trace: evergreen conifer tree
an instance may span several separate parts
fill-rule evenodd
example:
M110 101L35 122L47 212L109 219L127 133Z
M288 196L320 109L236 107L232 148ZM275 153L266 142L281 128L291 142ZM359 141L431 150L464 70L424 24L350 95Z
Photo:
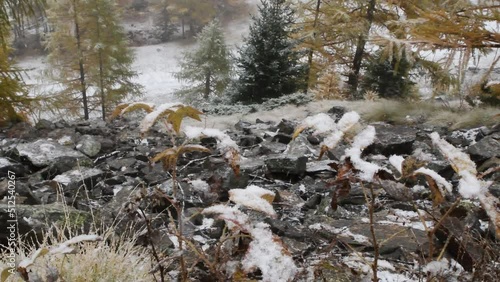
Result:
M232 100L244 102L244 103L261 102L269 98L274 98L293 93L304 87L304 66L298 62L298 54L294 49L295 43L289 36L293 22L294 12L285 0L261 0L258 17L253 17L253 22L250 27L249 37L245 38L243 47L239 51L239 57L236 62L239 69L238 90Z
M224 37L218 20L214 20L206 26L203 29L196 37L198 46L194 51L184 53L184 56L180 63L181 70L174 75L178 80L193 84L188 87L178 92L178 94L190 100L197 99L201 93L204 99L208 99L211 94L220 95L230 81L231 63L229 57L229 52L225 43Z
M131 80L137 75L131 68L133 60L133 54L127 45L125 33L119 24L116 7L111 0L65 0L55 3L51 10L51 19L56 31L51 34L48 42L49 58L55 76L61 84L63 89L59 95L62 106L75 105L77 101L82 100L85 120L89 118L89 112L100 107L104 119L106 115L106 110L114 107L118 103L126 98L140 95L140 86Z

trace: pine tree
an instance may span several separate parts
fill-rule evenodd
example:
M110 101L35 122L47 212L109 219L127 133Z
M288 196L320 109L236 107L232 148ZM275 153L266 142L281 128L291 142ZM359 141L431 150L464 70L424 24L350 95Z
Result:
M48 42L49 58L55 78L57 77L63 88L59 95L64 105L76 104L77 100L83 103L84 118L88 120L90 112L100 107L104 119L106 115L106 110L112 108L118 103L126 98L140 95L140 86L131 81L137 74L130 69L133 61L133 55L126 42L126 36L118 21L116 8L110 0L68 0L55 3L51 10L51 19L56 31L51 34Z
M184 53L184 56L180 63L181 70L175 74L176 78L194 85L178 92L179 94L191 100L202 94L204 99L208 99L211 94L220 95L227 85L230 80L231 64L229 58L229 52L225 43L223 34L219 22L214 20L204 28L196 37L197 47L194 51Z
M233 98L244 103L262 102L266 99L278 97L295 92L303 88L304 80L304 67L298 61L298 54L294 49L295 43L289 36L293 22L293 11L285 0L262 0L259 9L260 17L253 17L253 22L250 27L249 37L245 38L243 47L239 51L239 57L236 62L239 69L238 91Z

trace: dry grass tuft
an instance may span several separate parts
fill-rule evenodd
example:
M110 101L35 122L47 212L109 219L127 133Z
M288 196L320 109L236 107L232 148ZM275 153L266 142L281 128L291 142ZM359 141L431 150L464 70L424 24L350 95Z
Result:
M104 281L154 281L153 276L148 273L151 269L151 264L149 252L143 248L135 245L136 238L114 237L112 230L108 230L103 236L104 240L99 242L83 243L77 246L75 254L68 254L46 255L37 259L33 266L29 266L30 276L34 274L43 279L48 275L56 273L59 277L58 281L86 282L93 281L97 282ZM68 228L62 229L53 226L52 232L47 232L39 246L35 247L24 244L20 244L17 250L17 260L18 262L27 257L30 257L39 247L54 247L71 238L73 233ZM23 281L19 275L11 275L7 281ZM0 269L7 267L1 263ZM1 258L7 253L0 253Z

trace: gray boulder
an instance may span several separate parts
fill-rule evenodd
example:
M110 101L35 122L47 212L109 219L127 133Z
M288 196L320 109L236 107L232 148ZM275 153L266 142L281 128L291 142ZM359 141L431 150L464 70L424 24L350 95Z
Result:
M0 157L0 178L8 176L9 171L13 172L16 176L23 176L25 171L25 169L23 165L16 162L8 158Z
M500 157L500 133L495 133L485 137L476 143L468 147L467 151L474 161L481 161L495 157Z
M265 161L268 171L273 174L298 175L303 175L306 171L308 158L304 156L300 155L275 155L273 156L269 156Z
M59 183L62 187L64 192L68 192L77 190L80 186L85 185L88 191L93 188L105 174L102 170L94 168L81 167L81 168L68 171L62 174L56 176L53 180Z
M41 139L31 143L20 144L16 147L21 157L25 157L33 166L40 167L44 167L49 165L55 162L58 158L63 157L75 157L82 160L87 160L87 157L81 153L70 148L61 145L54 141Z
M100 152L101 148L101 144L97 139L96 137L89 135L83 135L80 140L76 146L77 150L81 152L90 157L94 157Z
M417 137L417 130L413 128L406 126L394 126L385 124L381 125L374 125L376 132L376 139L374 143L365 149L364 154L381 154L387 156L394 155L392 154L401 155L408 155L412 153L412 146L415 141Z

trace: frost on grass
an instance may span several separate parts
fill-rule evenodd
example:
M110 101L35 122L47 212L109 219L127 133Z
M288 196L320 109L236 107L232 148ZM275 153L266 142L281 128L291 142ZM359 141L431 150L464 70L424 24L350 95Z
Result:
M448 193L452 193L452 185L444 178L436 172L430 169L421 167L414 172L422 174L427 175L434 179L438 185L439 188L442 195L446 194L444 193L446 192L442 189L445 188Z
M335 131L330 135L325 138L321 145L326 146L331 149L337 146L337 145L343 137L347 131L351 129L355 125L359 122L360 116L356 112L352 111L344 114L343 116L339 121L336 127L336 131Z
M277 215L273 208L271 204L275 197L275 193L266 189L254 185L250 185L245 189L231 189L229 192L229 199L233 202L239 205L245 206L254 210L263 212L267 214L272 217L276 217Z
M455 171L459 172L462 171L468 171L475 176L477 173L475 162L474 164L467 154L456 148L443 139L442 140L437 132L432 132L430 136L433 143L441 152L448 160L453 167Z
M200 179L197 179L190 181L190 184L193 185L194 190L201 192L208 192L210 187L208 183Z
M374 126L367 126L364 130L359 133L353 140L352 147L345 150L345 156L349 157L355 168L361 171L360 176L359 174L360 179L371 182L376 172L382 169L381 167L375 164L366 161L361 158L361 154L363 150L374 142L376 133Z
M281 243L278 237L274 236L266 223L257 223L250 231L253 241L249 244L249 248L242 262L243 270L247 272L250 272L258 268L262 271L262 281L267 281L272 282L277 281L289 281L294 278L298 270L293 260Z
M443 260L429 262L428 264L424 266L423 271L430 274L435 277L440 277L447 278L447 281L457 281L457 279L464 271L463 267L459 263L454 260L449 261L445 258L441 259Z
M226 205L218 204L220 205L215 205L204 209L202 213L205 214L216 214L220 218L224 220L228 226L229 229L234 229L232 228L238 227L241 229L246 230L250 228L248 216L244 213L237 208L239 207L231 207Z
M319 113L319 114L312 116L308 117L302 122L302 126L306 127L310 127L316 129L316 131L312 134L314 135L326 133L335 130L337 127L335 121L328 115L324 113Z
M218 129L208 128L204 128L191 126L187 126L184 128L184 132L187 138L192 139L196 139L204 136L207 137L212 137L217 139L218 145L217 143L218 148L224 151L231 148L239 152L239 148L236 142L230 138L227 134Z
M493 183L480 180L476 177L477 173L475 163L471 160L469 156L439 137L439 133L433 132L430 136L434 145L438 147L441 152L448 160L454 169L460 177L458 188L460 195L465 198L477 198L489 217L491 222L494 224L497 238L500 238L500 200L488 192L488 187Z
M325 146L331 149L335 147L342 139L346 131L350 130L351 128L359 122L360 117L357 113L352 111L344 114L337 124L335 122L329 115L322 113L312 116L306 118L295 132L293 137L295 137L302 131L307 128L314 128L315 130L314 135L321 134L328 134L324 140L321 144L321 146Z

